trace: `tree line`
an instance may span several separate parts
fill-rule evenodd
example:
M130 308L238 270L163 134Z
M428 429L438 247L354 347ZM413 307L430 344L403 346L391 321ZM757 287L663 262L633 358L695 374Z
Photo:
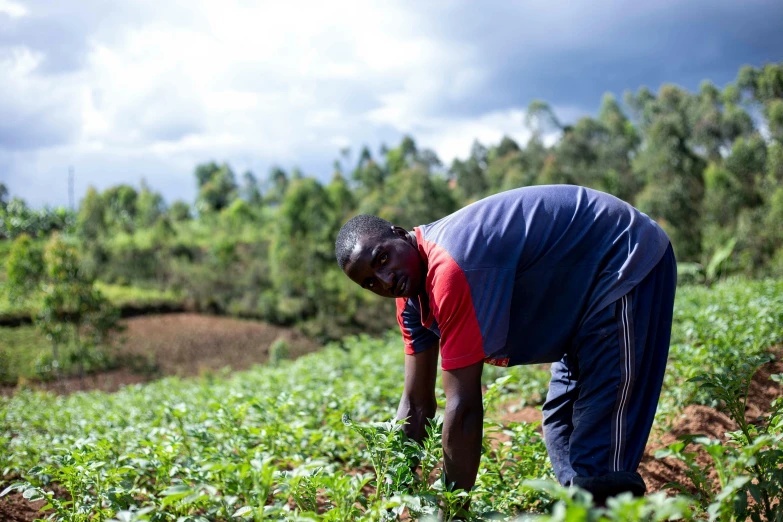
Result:
M686 278L708 282L721 274L740 273L750 276L783 275L783 64L768 64L762 67L742 67L735 81L721 88L705 81L696 93L672 85L626 93L623 104L606 94L595 117L584 117L566 126L545 102L531 102L524 123L532 135L524 145L506 136L497 145L474 142L466 158L444 165L433 151L419 147L409 135L393 148L343 150L334 162L330 182L324 183L295 169L287 171L275 166L262 181L250 171L238 176L227 163L210 162L196 166L197 201L168 203L144 181L139 188L123 184L100 192L91 187L73 215L60 209L31 210L0 188L0 234L9 240L25 235L44 237L59 229L79 245L82 271L110 283L178 290L194 309L264 319L283 324L296 324L315 337L336 338L348 332L386 329L393 320L392 306L358 290L339 271L334 260L334 239L340 226L355 213L373 213L407 228L437 219L469 203L496 192L529 185L569 183L605 191L626 200L656 219L671 237Z

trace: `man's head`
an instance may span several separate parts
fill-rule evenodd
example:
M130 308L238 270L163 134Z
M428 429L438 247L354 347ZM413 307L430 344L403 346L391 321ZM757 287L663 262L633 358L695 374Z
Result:
M372 215L360 215L351 219L341 228L336 241L336 255L339 266L349 278L364 288L384 297L412 297L418 295L423 287L425 271L423 263L419 255L415 237L402 228L393 225L387 221Z

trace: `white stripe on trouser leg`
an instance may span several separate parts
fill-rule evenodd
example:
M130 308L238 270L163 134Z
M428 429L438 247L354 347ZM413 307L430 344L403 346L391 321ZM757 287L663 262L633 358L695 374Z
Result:
M623 430L625 413L625 409L630 391L631 373L632 368L631 363L631 338L629 325L628 306L628 300L627 295L622 298L621 303L622 307L621 312L622 331L624 350L624 360L622 390L621 400L618 410L615 424L616 428L616 441L615 454L613 460L614 471L621 471L621 461L622 449L625 441L623 439Z

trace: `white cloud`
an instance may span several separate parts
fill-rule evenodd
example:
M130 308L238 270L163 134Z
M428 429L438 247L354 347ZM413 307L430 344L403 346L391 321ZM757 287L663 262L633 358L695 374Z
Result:
M0 0L0 15L6 15L12 18L18 18L23 17L29 14L29 12L25 6L20 3L9 0Z
M215 157L221 159L246 158L247 163L299 163L301 156L321 156L324 172L329 170L327 155L336 156L339 148L366 142L377 146L378 134L398 134L425 124L435 134L434 105L442 100L454 101L469 95L482 81L482 71L470 62L470 46L450 48L430 35L415 14L405 8L353 1L321 3L283 2L250 3L206 0L191 6L188 17L173 9L136 25L118 27L111 39L91 37L82 69L52 77L36 76L36 68L45 57L26 50L18 51L7 74L11 83L25 84L17 89L0 88L13 103L23 100L39 107L60 106L71 115L68 134L60 135L60 141L37 147L34 162L13 149L5 151L17 166L50 165L30 174L44 177L60 170L53 165L68 154L75 165L94 162L97 156L117 158L107 169L136 163L146 155L173 166L187 164L191 167L178 174L189 185L193 164ZM26 96L31 84L39 85L37 97Z
M433 149L437 151L443 161L447 162L454 158L464 159L469 156L472 143L477 140L485 145L498 143L504 136L508 136L523 145L530 137L530 133L524 126L524 111L520 109L507 109L509 110L491 112L475 118L437 120L424 125L415 133L420 144Z

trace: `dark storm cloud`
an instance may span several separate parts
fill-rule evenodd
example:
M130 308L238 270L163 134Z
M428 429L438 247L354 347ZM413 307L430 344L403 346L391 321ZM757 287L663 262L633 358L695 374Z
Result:
M620 98L623 92L645 86L656 89L665 83L675 83L693 91L706 78L719 85L732 81L743 64L759 65L783 60L783 1L738 2L723 0L680 2L636 3L603 0L589 3L563 3L519 2L507 5L449 4L447 8L432 15L442 21L434 27L440 37L457 42L473 42L478 59L489 72L481 92L476 92L457 103L444 104L439 110L451 113L477 114L510 106L525 106L533 99L542 99L553 105L569 106L592 112L596 109L604 92L613 92Z

